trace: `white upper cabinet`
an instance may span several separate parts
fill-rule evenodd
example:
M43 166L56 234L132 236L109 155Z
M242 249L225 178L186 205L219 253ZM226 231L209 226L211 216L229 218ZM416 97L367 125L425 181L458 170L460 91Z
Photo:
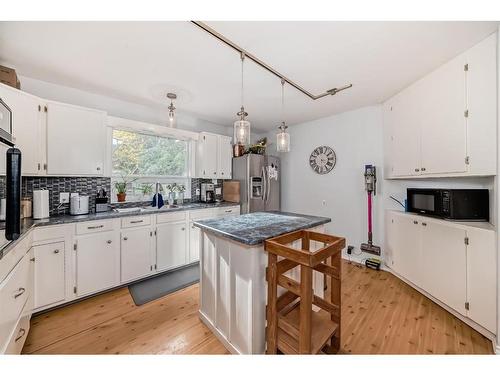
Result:
M464 176L473 175L496 175L496 104L497 60L496 45L497 35L494 34L416 82L384 103L384 158L385 176L391 178Z
M218 170L219 178L224 179L232 179L232 152L231 137L219 136L218 139Z
M106 133L105 128L106 112L55 102L47 102L47 175L103 176L104 171L104 165L106 145Z
M0 83L0 98L8 105L12 112L12 120L13 134L15 138L15 146L21 150L22 154L22 175L36 175L43 174L43 167L45 163L45 154L42 152L44 131L43 113L44 107L42 101L37 97ZM5 156L2 151L0 173L5 175Z
M200 133L196 154L196 177L210 179L231 179L232 159L232 153L231 138L224 136L208 133Z

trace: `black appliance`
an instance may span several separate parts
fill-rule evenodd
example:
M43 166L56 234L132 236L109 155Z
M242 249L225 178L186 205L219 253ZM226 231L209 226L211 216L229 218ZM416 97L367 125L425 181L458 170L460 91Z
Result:
M421 214L433 216L445 219L471 221L489 221L489 193L488 189L433 189L407 188L408 211Z
M6 214L5 235L6 239L10 241L18 239L21 233L20 228L21 196L21 153L19 149L15 148L9 148L6 153Z

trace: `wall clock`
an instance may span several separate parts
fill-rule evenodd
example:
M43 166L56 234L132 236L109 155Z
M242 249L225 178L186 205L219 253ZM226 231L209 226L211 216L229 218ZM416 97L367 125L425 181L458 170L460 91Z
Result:
M330 172L334 168L336 164L336 155L332 148L325 146L320 146L313 150L310 156L309 161L311 167L316 173L321 174L326 174Z

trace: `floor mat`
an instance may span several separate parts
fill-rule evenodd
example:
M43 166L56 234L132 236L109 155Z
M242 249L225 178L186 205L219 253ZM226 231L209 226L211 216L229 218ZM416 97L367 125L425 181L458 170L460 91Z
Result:
M169 294L183 288L196 283L199 282L200 271L199 270L199 262L179 269L168 272L146 280L140 281L129 286L129 291L134 301L135 305L139 306Z

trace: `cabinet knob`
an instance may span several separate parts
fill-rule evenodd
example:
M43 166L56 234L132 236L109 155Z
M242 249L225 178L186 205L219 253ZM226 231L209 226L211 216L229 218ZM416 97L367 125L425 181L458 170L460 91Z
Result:
M107 240L107 243L110 244L112 243L112 240Z
M418 224L418 221L413 221L414 224Z
M124 241L128 240L128 237L124 237L123 240L126 240Z
M96 168L98 172L99 171L102 169L99 167Z
M183 231L186 229L183 227L180 229Z
M422 166L421 171L425 171L427 169L423 167Z
M215 175L216 175L216 172L212 173Z
M31 258L30 257L30 261L35 262L35 257Z
M421 169L415 168L415 172L419 172L420 170Z
M224 175L224 172L221 172L222 175Z
M61 251L57 249L55 251L54 249L54 254L57 254Z
M427 224L428 223L422 222L422 226L426 226Z

